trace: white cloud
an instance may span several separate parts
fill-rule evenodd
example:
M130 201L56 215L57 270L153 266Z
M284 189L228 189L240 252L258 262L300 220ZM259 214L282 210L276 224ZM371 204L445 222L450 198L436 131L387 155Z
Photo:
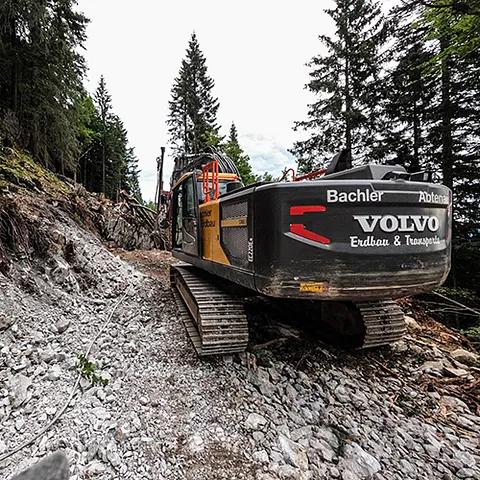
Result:
M244 150L249 156L251 160L251 164L255 174L262 174L266 172L270 173L275 176L279 176L286 166L295 168L295 159L286 149L290 146L281 143L272 136L267 136L259 134L247 134L245 135L240 135L239 142Z

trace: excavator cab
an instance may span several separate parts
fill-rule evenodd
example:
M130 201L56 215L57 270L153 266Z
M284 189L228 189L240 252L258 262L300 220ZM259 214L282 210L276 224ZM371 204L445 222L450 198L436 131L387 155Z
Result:
M201 221L201 212L205 204L216 201L223 195L244 186L236 173L219 173L217 164L213 162L203 167L201 171L192 172L182 176L173 188L172 203L173 208L172 215L172 249L194 256L201 256L201 248L202 228L209 225L208 219Z

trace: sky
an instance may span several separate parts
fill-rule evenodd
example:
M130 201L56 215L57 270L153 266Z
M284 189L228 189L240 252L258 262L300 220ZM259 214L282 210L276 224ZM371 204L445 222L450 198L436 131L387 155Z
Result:
M304 87L309 80L309 68L304 65L314 56L326 52L317 35L334 33L331 18L322 11L333 4L328 0L298 0L294 2L265 0L246 0L235 2L223 0L193 0L171 1L145 0L78 0L78 7L91 21L88 27L84 54L89 68L86 88L93 93L102 74L105 78L115 113L121 118L128 132L129 141L139 159L141 188L144 200L154 199L156 184L156 157L160 155L160 146L166 146L164 188L168 188L173 162L168 144L166 122L171 88L194 30L207 63L208 73L216 83L211 93L219 99L220 106L217 117L221 135L227 135L232 121L237 125L240 146L250 157L255 174L271 173L278 175L286 166L295 168L295 160L286 150L303 135L292 131L294 121L307 119L307 105L315 99Z

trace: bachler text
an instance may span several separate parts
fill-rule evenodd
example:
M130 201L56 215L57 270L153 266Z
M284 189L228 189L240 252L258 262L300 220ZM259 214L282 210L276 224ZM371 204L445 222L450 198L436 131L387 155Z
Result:
M425 191L421 191L420 193L419 191L419 202L426 203L447 204L449 203L449 198L448 196L439 194L431 193Z
M422 232L427 229L435 233L440 227L439 219L436 216L420 215L354 215L353 217L359 224L362 229L365 233L372 233L377 226L384 232L388 233L397 232Z
M385 192L377 191L372 191L369 189L364 190L358 189L356 191L346 192L340 192L334 189L327 189L327 203L343 203L366 202L380 202Z

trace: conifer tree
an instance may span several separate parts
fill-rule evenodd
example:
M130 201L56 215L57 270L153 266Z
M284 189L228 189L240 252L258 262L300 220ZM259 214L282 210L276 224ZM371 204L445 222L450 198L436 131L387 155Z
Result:
M106 170L107 140L106 136L107 132L107 120L110 114L111 108L111 98L107 90L105 80L102 74L100 78L99 84L95 93L95 98L99 112L102 126L102 192L106 194Z
M122 120L113 111L112 100L107 88L105 80L102 76L94 96L95 102L89 97L83 101L83 119L86 123L80 130L79 140L81 144L81 149L84 153L80 163L81 178L86 188L91 191L104 193L106 197L117 200L119 191L125 189L137 198L141 198L138 180L138 160L134 154L133 148L128 146L128 136Z
M385 113L388 120L384 135L385 158L388 158L414 172L426 167L432 168L433 153L434 147L428 138L428 133L433 123L435 115L435 102L437 91L436 84L437 80L435 76L424 70L423 66L433 58L433 54L427 47L425 39L426 28L420 24L420 20L425 8L416 2L393 8L391 15L395 20L395 36L391 46L391 57L395 62L388 72L386 79Z
M29 0L0 1L0 133L2 142L28 148L37 160L49 167L62 173L73 173L78 153L76 138L76 112L73 106L82 89L82 81L85 69L83 57L78 53L85 40L85 31L88 20L81 14L75 11L76 0L53 0L46 2L33 2Z
M135 155L133 148L128 148L126 154L126 160L127 164L126 173L122 187L124 189L128 191L135 199L141 203L143 203L139 180L140 169L139 171L138 166L138 159Z
M473 19L473 1L466 10L458 11L455 3L438 0L430 2L419 2L411 0L395 11L395 15L406 14L406 21L396 30L397 36L395 50L402 53L390 78L387 111L391 124L390 131L400 135L394 143L390 135L390 147L401 146L400 155L412 169L427 168L438 173L443 183L454 191L454 231L456 238L470 238L478 234L478 225L480 221L480 181L476 172L480 159L478 147L480 140L480 86L479 82L480 64L478 57L470 52L470 47L480 39L480 30L475 33L466 27ZM468 34L462 35L463 27L467 28ZM409 154L413 161L409 162Z
M250 163L249 156L245 154L238 141L238 133L235 124L232 122L230 129L228 141L222 149L229 158L233 160L239 171L241 179L244 185L249 185L256 182L256 177L253 173Z
M308 65L312 70L310 74L312 78L306 87L318 97L317 101L309 106L308 120L295 123L294 129L310 131L311 135L309 139L295 143L292 152L299 160L299 171L309 171L328 159L341 148L348 148L354 158L361 160L370 159L380 154L378 149L379 143L378 133L381 129L381 73L382 61L380 50L385 41L386 31L384 19L378 2L374 0L335 0L335 8L324 10L335 22L336 30L333 38L321 34L319 38L328 50L326 55L314 57Z
M207 145L206 132L217 132L216 116L219 105L218 99L212 96L214 81L207 73L206 59L201 51L195 32L193 33L186 52L186 57L182 61L180 69L171 91L171 99L169 103L170 111L167 124L171 142L175 153L198 153Z

